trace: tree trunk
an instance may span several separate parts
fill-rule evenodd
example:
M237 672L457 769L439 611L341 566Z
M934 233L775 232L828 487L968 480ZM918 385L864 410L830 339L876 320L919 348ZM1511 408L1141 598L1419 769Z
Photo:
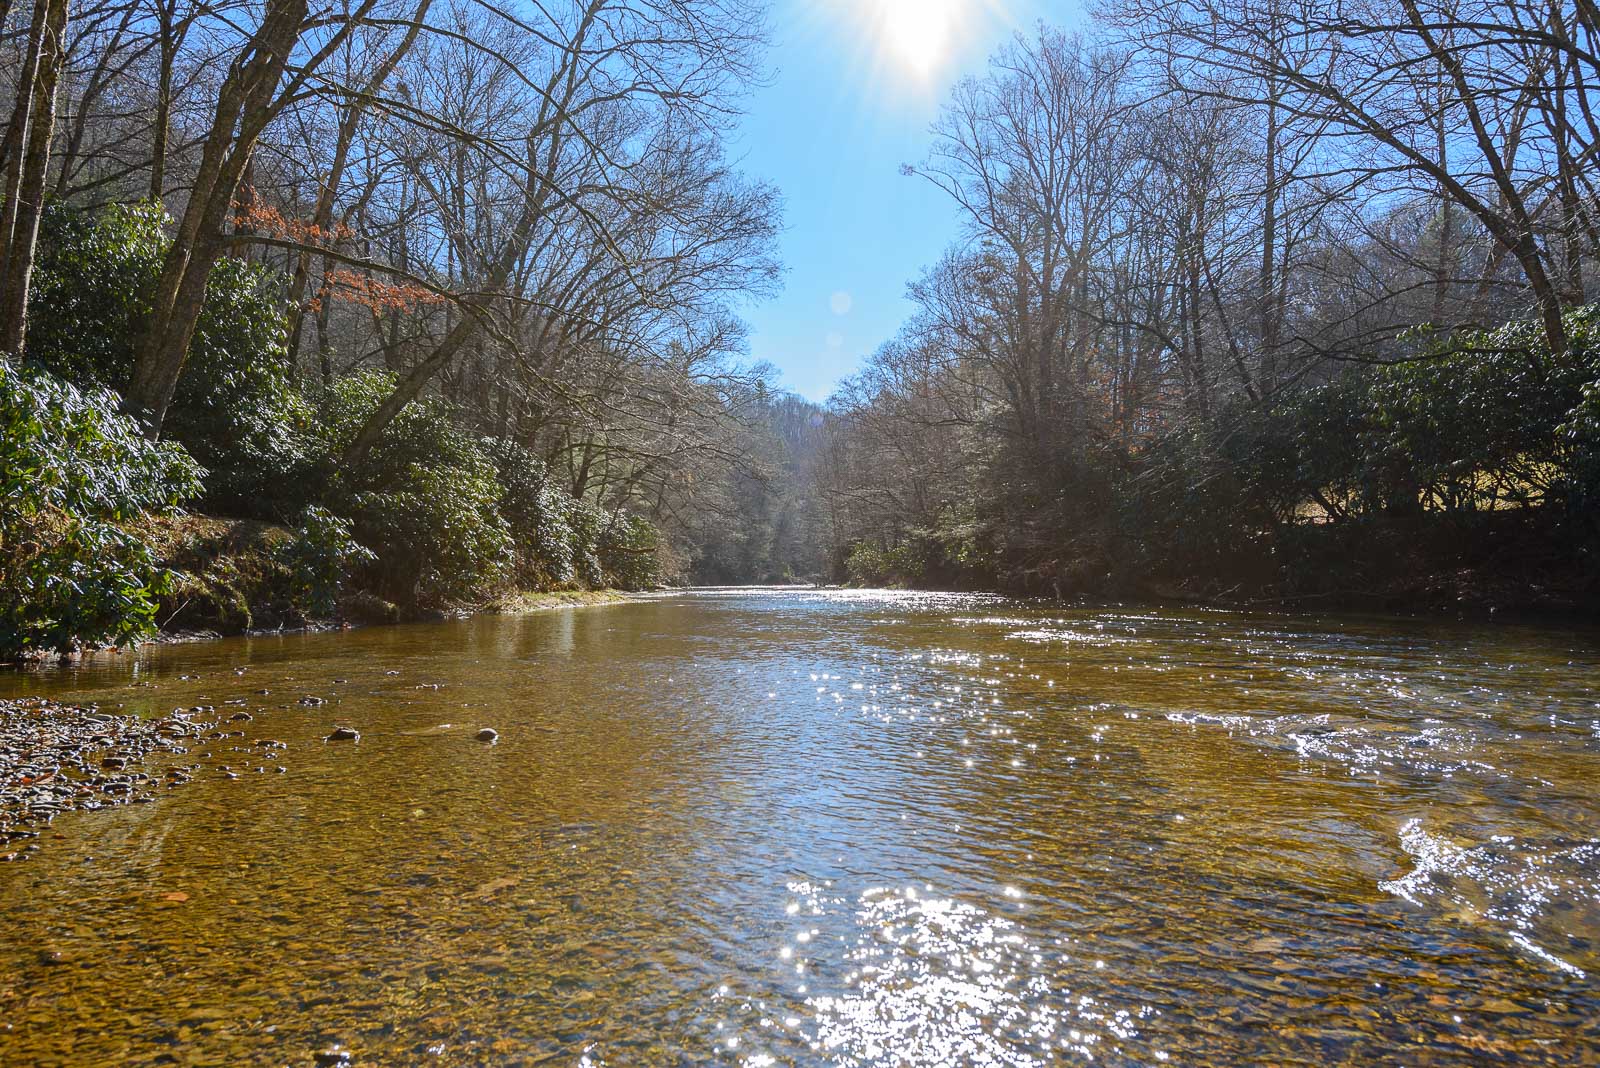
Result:
M190 198L163 266L126 398L129 409L145 423L147 434L158 437L187 355L203 304L209 275L224 250L224 228L242 175L259 135L275 113L274 97L306 16L307 0L270 0L261 24L222 85Z
M77 104L59 160L57 178L52 194L53 199L66 199L95 106L109 85L121 73L110 70L113 62L118 56L136 11L131 4L124 12L120 22L109 43L101 50L95 67Z
M1455 273L1454 250L1455 233L1454 202L1442 186L1439 190L1440 212L1435 284L1431 319L1436 327L1442 325L1452 281ZM1449 170L1449 137L1447 103L1449 98L1446 85L1440 84L1436 107L1438 113L1435 123L1435 149L1440 170Z
M56 90L65 57L65 33L68 20L68 0L41 0L36 6L30 52L35 58L30 82L18 86L18 110L22 117L16 140L21 149L9 167L4 225L0 232L0 351L20 356L25 349L28 299L54 130Z
M1498 142L1489 130L1458 56L1435 36L1413 0L1401 0L1414 29L1449 78L1509 216L1484 217L1485 227L1511 252L1523 270L1539 308L1551 356L1563 363L1569 356L1569 341L1564 322L1561 296L1547 271L1547 259L1535 236L1533 222L1521 192L1511 174ZM1532 369L1538 376L1544 372L1537 359L1531 358ZM1459 181L1447 184L1460 189Z
M346 469L359 465L381 437L383 432L398 414L419 395L423 388L479 331L479 321L475 315L467 314L462 317L435 349L404 378L367 421L342 454L341 466Z
M16 220L18 200L23 174L22 158L34 96L31 89L37 78L48 8L48 0L34 0L33 13L21 70L18 75L13 111L6 128L4 140L0 145L0 166L3 170L4 187L0 204L0 277L3 277Z
M181 41L174 24L176 0L158 0L157 8L160 21L159 53L155 111L153 126L151 171L148 193L150 199L158 203L162 202L165 189L166 159L169 147L172 101L172 86L177 47Z
M1260 307L1261 366L1258 377L1262 396L1270 396L1276 392L1279 374L1277 360L1281 336L1280 304L1277 298L1279 265L1277 259L1279 217L1279 151L1280 129L1279 110L1280 90L1274 76L1267 100L1267 126L1265 152L1265 199L1263 211L1262 256L1258 296Z
M541 122L525 139L528 169L523 181L523 201L518 221L477 288L481 294L494 294L503 290L518 262L528 253L552 192L566 140L560 126L546 133L540 130ZM472 308L462 307L463 317L452 325L436 349L413 369L367 421L341 456L345 467L354 466L364 458L396 416L422 389L480 330L480 316L488 313L487 300L479 299ZM580 83L578 72L585 61L586 41L604 6L596 0L591 0L581 24L566 48L566 56L546 84L545 96L549 107L559 86L564 85L563 109L570 103ZM447 247L447 255L454 256L453 244Z

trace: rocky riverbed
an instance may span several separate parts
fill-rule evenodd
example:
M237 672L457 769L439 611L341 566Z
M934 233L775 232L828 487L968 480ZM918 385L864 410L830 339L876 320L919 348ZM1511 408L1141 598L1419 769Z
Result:
M178 760L197 742L216 731L218 715L210 705L175 711L157 720L104 712L93 706L74 706L33 699L0 702L0 863L27 860L38 848L39 831L62 812L150 801L161 792L187 782L196 769Z

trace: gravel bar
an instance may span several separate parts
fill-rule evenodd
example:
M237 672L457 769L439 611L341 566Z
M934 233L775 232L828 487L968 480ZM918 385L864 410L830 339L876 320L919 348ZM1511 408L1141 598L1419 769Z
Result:
M40 699L0 701L0 862L25 860L38 849L39 830L62 812L152 801L160 792L188 781L194 768L176 766L175 760L216 726L216 710L209 705L177 711L158 719L105 713L92 706L63 705Z

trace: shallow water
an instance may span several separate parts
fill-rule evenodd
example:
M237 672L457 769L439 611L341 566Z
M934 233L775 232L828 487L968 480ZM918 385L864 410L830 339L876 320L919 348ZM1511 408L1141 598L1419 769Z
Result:
M196 750L202 773L155 804L58 817L36 860L0 866L0 1065L299 1065L339 1043L362 1065L1151 1065L1600 1064L1600 637L1562 629L1041 608L992 598L906 594L707 591L619 606L450 624L164 648L62 671L0 676L0 696L39 694L155 713L202 703L254 712L249 735ZM288 744L265 759L236 750L259 738ZM360 729L359 745L323 743L335 724Z

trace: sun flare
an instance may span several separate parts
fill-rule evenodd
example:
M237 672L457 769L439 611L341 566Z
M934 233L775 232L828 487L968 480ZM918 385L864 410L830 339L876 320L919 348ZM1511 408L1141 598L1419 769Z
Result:
M879 31L889 50L905 65L919 74L931 73L947 55L953 34L959 0L878 0Z

